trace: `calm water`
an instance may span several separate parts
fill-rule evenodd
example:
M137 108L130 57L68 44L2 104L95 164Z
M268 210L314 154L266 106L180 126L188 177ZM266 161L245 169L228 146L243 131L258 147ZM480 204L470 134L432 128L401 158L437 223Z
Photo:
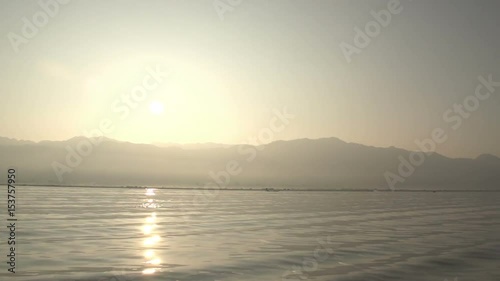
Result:
M18 187L17 275L8 274L4 257L1 263L0 280L108 280L112 281L147 280L278 280L436 280L500 280L500 193L400 193L378 192L292 192L222 191L206 205L192 199L195 191L98 188ZM7 244L2 242L0 251L5 258ZM0 219L5 223L5 210ZM2 241L7 237L3 229Z

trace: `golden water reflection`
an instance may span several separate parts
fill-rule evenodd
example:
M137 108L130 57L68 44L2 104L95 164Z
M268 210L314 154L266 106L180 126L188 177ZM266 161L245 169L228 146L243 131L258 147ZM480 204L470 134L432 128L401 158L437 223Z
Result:
M156 266L161 265L161 260L156 255L154 250L154 246L162 239L158 234L155 234L157 215L156 217L156 212L152 212L149 216L145 218L145 222L142 227L142 231L145 236L143 243L146 249L144 253L145 260L145 267L141 273L145 275L150 275L155 273L159 269L151 266ZM150 188L146 188L145 194L148 198L143 204L143 208L151 208L155 209L160 207L151 196L156 196L155 189Z
M145 275L148 275L153 274L157 271L156 270L155 268L148 268L146 269L145 269L141 272Z
M154 251L152 250L146 250L144 254L144 255L146 258L150 258L154 256Z

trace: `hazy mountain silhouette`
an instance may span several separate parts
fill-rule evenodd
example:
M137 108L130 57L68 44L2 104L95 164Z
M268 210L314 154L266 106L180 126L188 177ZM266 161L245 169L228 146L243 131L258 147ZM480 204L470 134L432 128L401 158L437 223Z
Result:
M34 144L36 143L31 141L21 140L13 139L4 137L0 137L0 145L19 145L30 144Z
M66 166L67 147L75 147L86 139L81 136L64 141L43 141L38 143L0 138L0 167L3 172L10 167L16 167L18 182L44 184L154 185L184 185L203 186L207 183L214 183L216 179L226 183L227 172L218 173L227 169L228 162L233 166L237 162L242 171L238 174L230 176L229 183L222 186L250 187L263 186L342 189L351 188L389 189L385 176L388 170L398 176L398 168L401 164L399 156L408 159L411 152L393 147L387 148L380 148L345 142L336 138L315 139L301 139L289 141L278 141L261 146L239 145L228 146L212 144L208 147L183 149L178 147L160 147L153 145L129 143L106 139L92 149L90 155L82 157L82 163L71 172L63 174L63 182L59 182L52 166L55 161ZM486 154L473 159L453 159L436 153L427 157L422 165L416 168L413 174L397 184L395 188L402 189L414 188L423 189L500 189L500 158ZM1 181L6 182L6 172L0 174ZM239 170L235 166L228 169ZM209 176L211 171L216 176Z
M209 148L226 148L232 146L227 144L222 144L210 142L204 143L191 143L187 144L171 143L162 143L156 142L151 144L160 147L176 147L188 150L206 149Z

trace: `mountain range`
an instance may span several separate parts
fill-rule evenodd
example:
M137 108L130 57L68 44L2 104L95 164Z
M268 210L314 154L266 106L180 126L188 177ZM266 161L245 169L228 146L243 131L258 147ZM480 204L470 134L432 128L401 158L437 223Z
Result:
M44 141L40 142L24 141L0 137L0 171L0 181L7 182L7 169L16 168L17 183L34 184L67 185L154 185L202 187L207 185L238 188L261 187L316 189L421 189L500 190L500 158L487 154L481 155L474 159L446 157L437 153L418 155L424 159L415 165L415 152L393 147L381 148L346 142L336 138L312 139L301 139L286 141L278 141L258 146L240 145L199 144L186 146L170 144L163 145L137 144L107 139L91 139L77 137L64 141Z

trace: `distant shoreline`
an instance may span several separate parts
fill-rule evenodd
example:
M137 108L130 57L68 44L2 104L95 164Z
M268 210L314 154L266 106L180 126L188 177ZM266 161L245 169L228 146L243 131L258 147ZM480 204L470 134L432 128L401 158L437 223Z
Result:
M266 187L252 187L254 188L246 187L239 188L231 187L226 188L218 188L218 190L225 191L255 191L276 193L277 192L429 192L433 193L440 192L500 192L500 190L486 190L480 189L476 190L468 189L407 189L394 190L386 189L382 190L376 189L320 189L316 188L312 189L296 188L272 188L268 187L266 191ZM180 187L158 186L123 186L101 185L61 185L39 184L23 184L19 183L15 186L51 187L62 188L109 188L132 189L142 189L149 188L169 190L204 190L207 188L201 187ZM0 184L0 186L8 186L5 184ZM215 188L210 188L211 190Z

